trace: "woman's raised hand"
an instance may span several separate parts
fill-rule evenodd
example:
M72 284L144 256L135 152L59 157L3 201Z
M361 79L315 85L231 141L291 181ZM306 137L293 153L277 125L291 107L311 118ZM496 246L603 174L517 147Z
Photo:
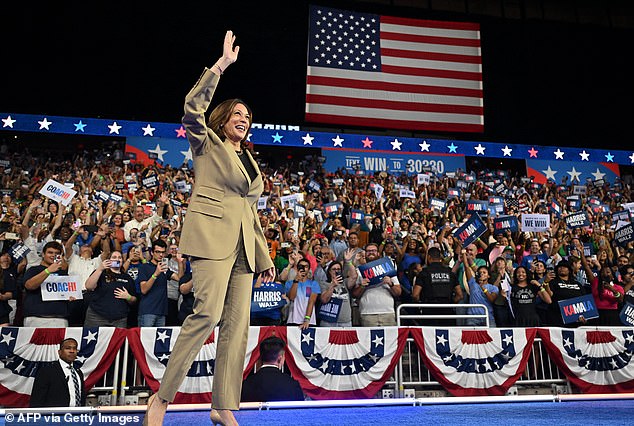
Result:
M234 46L235 36L231 30L228 30L225 35L223 46L223 57L228 63L232 63L237 60L240 47L238 46Z

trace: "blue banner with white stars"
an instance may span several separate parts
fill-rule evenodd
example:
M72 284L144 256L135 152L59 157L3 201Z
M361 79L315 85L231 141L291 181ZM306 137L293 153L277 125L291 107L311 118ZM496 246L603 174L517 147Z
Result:
M430 139L360 134L304 131L297 126L262 124L254 123L248 140L255 144L299 147L328 148L366 152L415 153L467 156L488 158L515 159L558 162L576 162L595 165L599 163L609 168L613 165L634 165L634 151L543 146L435 139ZM1 131L15 131L124 137L128 138L128 147L146 154L154 150L164 163L177 166L190 159L190 154L185 154L189 149L184 128L181 123L146 122L136 121L5 113L0 112ZM606 172L600 169L600 173Z

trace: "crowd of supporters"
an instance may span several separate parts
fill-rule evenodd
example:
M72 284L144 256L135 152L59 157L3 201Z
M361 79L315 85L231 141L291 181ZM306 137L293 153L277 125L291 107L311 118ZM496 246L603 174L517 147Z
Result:
M395 325L398 305L423 303L426 307L406 309L407 314L476 314L471 318L414 320L417 325L482 325L503 326L564 326L557 302L592 293L600 317L582 318L570 325L622 325L618 314L625 303L634 303L634 248L632 242L619 245L614 236L617 224L612 215L631 208L632 194L629 184L586 182L537 184L525 176L514 176L504 170L454 171L444 174L404 175L325 172L317 159L274 170L263 166L265 190L257 209L277 272L276 283L253 282L254 292L265 302L252 310L251 325L296 325L300 327L382 326ZM0 283L0 325L33 326L114 326L121 327L179 325L192 310L195 288L187 256L178 253L180 234L196 172L186 167L134 164L119 151L97 159L79 155L70 160L4 152L0 168L2 200L0 231L2 279ZM495 223L497 218L533 213L550 215L549 228L537 232ZM74 277L81 292L69 300L52 300L41 291L49 283L63 281L62 276ZM488 230L464 247L455 233L474 214L479 214ZM39 193L49 178L77 192L66 206ZM393 266L397 273L375 279L364 271L363 264L383 261ZM585 212L589 224L570 228L563 218L574 212ZM475 200L487 201L489 210L468 213L468 202ZM488 312L469 306L461 309L461 304L484 304ZM453 304L457 307L433 309L430 304ZM620 215L620 224L630 221L629 215Z

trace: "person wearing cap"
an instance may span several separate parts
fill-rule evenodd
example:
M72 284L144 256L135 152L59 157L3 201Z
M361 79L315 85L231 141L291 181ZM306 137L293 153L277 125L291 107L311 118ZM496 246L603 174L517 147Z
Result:
M576 280L572 273L573 271L569 261L563 260L557 264L555 272L556 276L552 281L543 283L544 287L551 297L552 303L548 305L547 326L564 327L577 327L587 322L583 316L580 316L579 322L565 325L562 317L558 302L564 300L588 294L586 288Z

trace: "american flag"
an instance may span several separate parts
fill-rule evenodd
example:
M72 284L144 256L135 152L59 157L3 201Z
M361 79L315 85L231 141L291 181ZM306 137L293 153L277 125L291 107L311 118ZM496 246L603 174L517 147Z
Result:
M311 6L307 74L306 120L311 122L399 129L468 132L483 132L483 98L479 24L474 23L429 21L394 17Z

